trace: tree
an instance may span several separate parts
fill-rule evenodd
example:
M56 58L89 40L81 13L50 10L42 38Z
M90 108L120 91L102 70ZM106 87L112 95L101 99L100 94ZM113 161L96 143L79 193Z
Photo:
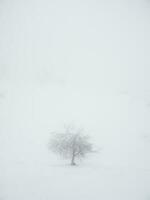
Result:
M66 128L64 133L54 133L49 143L49 149L55 153L60 155L65 158L71 160L71 165L76 165L75 160L80 158L84 158L88 152L89 153L92 152L93 148L92 149L92 145L89 141L89 137L88 136L83 134L83 130L79 129L72 128L68 127L69 128Z

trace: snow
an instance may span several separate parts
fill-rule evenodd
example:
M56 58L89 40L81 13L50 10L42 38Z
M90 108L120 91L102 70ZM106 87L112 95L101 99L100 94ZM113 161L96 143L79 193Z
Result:
M94 129L95 133L89 134L97 147L102 147L101 151L88 156L85 160L78 162L78 165L74 167L69 166L69 161L62 160L58 157L49 152L47 145L50 137L50 132L54 130L61 130L65 122L68 122L70 114L66 114L66 106L70 106L69 112L74 115L74 122L77 114L76 110L80 108L79 116L89 121L88 128L94 124L92 121L93 115L87 117L82 101L88 97L83 95L77 96L76 94L76 99L81 98L81 104L74 108L71 104L74 100L68 90L64 89L63 94L69 94L62 97L61 89L57 86L41 87L13 86L7 86L7 92L5 97L1 102L1 115L2 119L1 128L1 167L1 193L2 199L12 199L16 200L23 199L52 199L56 200L63 199L107 199L132 199L139 200L143 198L148 198L149 193L150 173L150 169L148 157L149 148L141 138L130 133L125 135L119 132L117 126L120 115L115 115L117 119L113 119L113 115L107 118L107 122L113 120L113 126L109 127L102 127L101 123ZM107 103L108 108L113 99L114 110L126 114L126 110L121 110L128 102L125 98L111 97ZM111 115L112 110L108 109L107 115ZM106 110L101 110L102 117ZM107 130L114 130L113 134ZM106 131L104 134L101 130ZM61 105L63 100L63 106Z
M150 182L150 160L149 156L150 148L150 112L149 105L150 101L149 82L150 65L149 54L150 42L149 38L150 32L149 20L150 2L145 0L133 0L127 1L123 0L93 1L43 0L13 0L0 1L0 84L0 200L85 200L110 200L150 200L149 188ZM84 128L85 132L89 135L96 149L101 149L96 153L90 154L85 160L79 161L77 166L70 166L69 161L61 159L48 150L48 142L52 131L62 131L64 126L71 123L78 127Z

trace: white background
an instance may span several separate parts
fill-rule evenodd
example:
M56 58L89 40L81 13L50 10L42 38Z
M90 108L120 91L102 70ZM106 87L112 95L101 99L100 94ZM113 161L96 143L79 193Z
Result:
M107 200L150 200L149 186L150 182L150 99L150 60L149 56L150 50L150 0L78 0L74 1L64 0L0 0L0 199L5 200ZM102 151L94 155L90 156L76 167L70 167L67 162L56 157L48 151L47 145L52 131L62 131L65 124L74 124L79 127L83 127L97 148L102 148Z

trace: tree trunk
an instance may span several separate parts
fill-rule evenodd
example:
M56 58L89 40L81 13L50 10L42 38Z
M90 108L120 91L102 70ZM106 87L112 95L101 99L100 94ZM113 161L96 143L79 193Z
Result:
M75 160L75 155L72 155L71 164L72 165L76 165Z

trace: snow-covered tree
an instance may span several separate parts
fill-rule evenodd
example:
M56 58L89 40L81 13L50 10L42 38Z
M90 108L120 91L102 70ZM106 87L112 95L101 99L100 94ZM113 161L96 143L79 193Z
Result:
M92 145L89 141L89 137L86 135L84 135L82 130L80 129L70 128L70 127L65 129L64 133L54 133L49 143L49 149L55 153L60 155L65 158L71 160L71 165L76 165L75 160L80 158L84 158L88 152L89 153L92 152Z

